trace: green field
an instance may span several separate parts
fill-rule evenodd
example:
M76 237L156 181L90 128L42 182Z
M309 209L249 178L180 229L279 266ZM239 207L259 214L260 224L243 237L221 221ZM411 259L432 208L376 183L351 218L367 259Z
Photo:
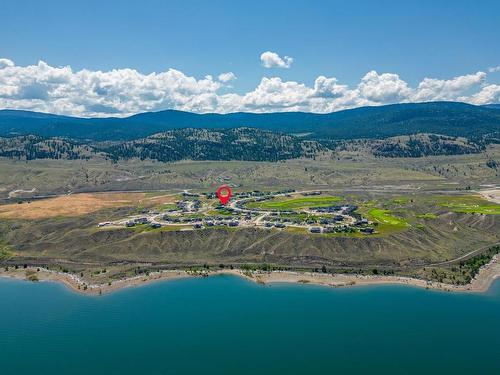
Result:
M400 197L393 199L393 203L395 204L402 205L408 203L410 199L407 197Z
M176 204L174 203L168 203L160 205L159 205L156 207L162 210L177 210L178 208Z
M342 198L333 196L317 196L313 197L309 197L286 199L281 198L268 201L260 202L252 202L247 204L247 207L260 209L267 210L298 210L313 207L325 207L337 204L342 200Z
M435 219L439 217L436 214L432 213L426 213L424 214L417 214L416 216L417 218L430 219Z
M306 228L290 227L286 227L285 231L291 233L301 234L305 234L307 235L309 233L307 229Z
M491 214L496 215L500 214L500 205L493 203L487 201L478 197L474 196L457 196L451 197L440 197L438 200L438 205L449 209L454 212L463 213Z
M216 209L208 211L207 214L210 216L231 216L235 214L231 211L228 211L228 210L224 208L219 208L221 209Z
M405 227L409 226L408 222L404 219L393 215L391 215L391 211L377 208L369 210L368 214L372 221L378 222L378 223L392 226L397 227Z

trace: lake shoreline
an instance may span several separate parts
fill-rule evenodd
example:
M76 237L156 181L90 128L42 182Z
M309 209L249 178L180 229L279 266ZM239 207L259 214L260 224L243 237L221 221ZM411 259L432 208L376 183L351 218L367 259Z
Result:
M32 267L4 270L0 270L0 277L37 282L53 281L61 283L73 291L87 295L101 295L128 288L150 284L157 281L175 280L198 277L207 277L219 275L229 275L241 277L254 282L265 285L270 284L284 283L307 284L331 287L346 287L376 285L405 285L429 289L456 292L485 293L496 279L500 277L500 268L499 255L495 255L491 262L481 268L479 272L470 284L462 285L448 284L401 276L390 276L343 274L333 274L291 271L250 271L238 269L228 269L213 271L208 270L198 271L172 270L163 270L133 277L121 279L105 284L89 284L76 275L37 267ZM36 280L30 279L29 275L36 275Z

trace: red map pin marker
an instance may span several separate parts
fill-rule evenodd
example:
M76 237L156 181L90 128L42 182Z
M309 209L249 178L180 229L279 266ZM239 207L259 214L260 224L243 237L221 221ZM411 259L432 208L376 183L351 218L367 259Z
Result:
M225 205L226 205L230 198L232 194L232 192L230 188L226 185L222 185L216 192L217 196L222 204Z

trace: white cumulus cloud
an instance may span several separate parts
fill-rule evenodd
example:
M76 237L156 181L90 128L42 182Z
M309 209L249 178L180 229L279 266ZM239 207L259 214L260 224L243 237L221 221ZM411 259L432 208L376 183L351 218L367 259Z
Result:
M240 111L261 112L305 111L322 113L368 105L380 105L399 102L416 102L442 100L456 100L480 105L500 102L500 85L485 82L488 75L482 71L446 79L425 78L413 88L396 73L369 71L354 85L343 84L335 77L318 76L312 85L275 77L263 77L255 88L244 93L228 92L231 88L227 83L237 78L232 72L221 73L215 78L210 75L200 78L193 77L174 69L146 74L129 68L104 71L83 69L75 72L70 66L55 67L41 61L34 65L18 66L9 59L0 59L0 109L23 109L69 115L89 117L125 116L140 112L173 109L202 113L209 112L223 113Z
M497 67L491 67L487 70L491 73L498 72L500 72L500 66L495 66ZM1 61L0 63L1 65Z
M241 99L240 105L247 110L262 112L290 110L288 111L296 111L301 110L307 107L309 99L313 92L313 90L305 85L294 81L282 81L282 79L277 77L271 78L263 78L255 90L245 94Z
M469 98L464 98L465 100L473 104L479 104L477 105L483 104L500 103L500 85L492 84L484 86L479 92L474 94Z
M227 72L219 74L218 79L221 82L226 83L233 80L237 79L236 75L232 72Z
M320 76L315 79L314 85L314 93L316 97L323 98L338 98L344 96L348 90L348 86L344 85L338 84L338 80L334 77L328 78L324 76Z
M0 69L7 67L10 67L14 66L14 62L11 60L4 58L0 58Z
M267 68L275 68L273 67L282 68L290 68L292 63L294 62L293 58L288 56L280 57L277 53L269 51L265 51L267 52L262 53L260 57L263 66Z
M416 101L454 100L455 100L463 93L475 87L479 87L479 85L483 83L486 77L486 73L480 71L473 74L471 74L455 77L449 80L443 80L432 78L425 78L418 86L412 99Z
M378 103L393 103L403 101L407 99L411 92L406 82L400 79L400 78L397 74L385 73L379 75L376 71L370 71L361 79L361 83L359 85L359 89L362 96L368 100Z
M19 108L74 115L91 116L100 116L112 114L125 115L145 111L173 108L198 112L213 111L217 101L216 91L221 87L221 83L216 81L210 76L198 79L186 75L178 70L170 69L164 72L145 75L133 69L117 69L105 72L85 70L75 72L69 67L52 67L41 60L37 65L23 67L17 66L10 66L0 69L0 108Z

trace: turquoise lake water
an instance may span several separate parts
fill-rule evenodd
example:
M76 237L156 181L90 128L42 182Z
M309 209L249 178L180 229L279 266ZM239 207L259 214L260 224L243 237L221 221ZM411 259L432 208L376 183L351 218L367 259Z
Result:
M81 296L56 283L31 283L0 278L0 374L272 374L276 373L299 374L391 373L406 374L500 374L500 281L484 294L462 294L433 291L403 286L377 286L334 289L307 285L282 285L262 286L232 276L219 276L203 279L191 279L162 282L97 297Z

